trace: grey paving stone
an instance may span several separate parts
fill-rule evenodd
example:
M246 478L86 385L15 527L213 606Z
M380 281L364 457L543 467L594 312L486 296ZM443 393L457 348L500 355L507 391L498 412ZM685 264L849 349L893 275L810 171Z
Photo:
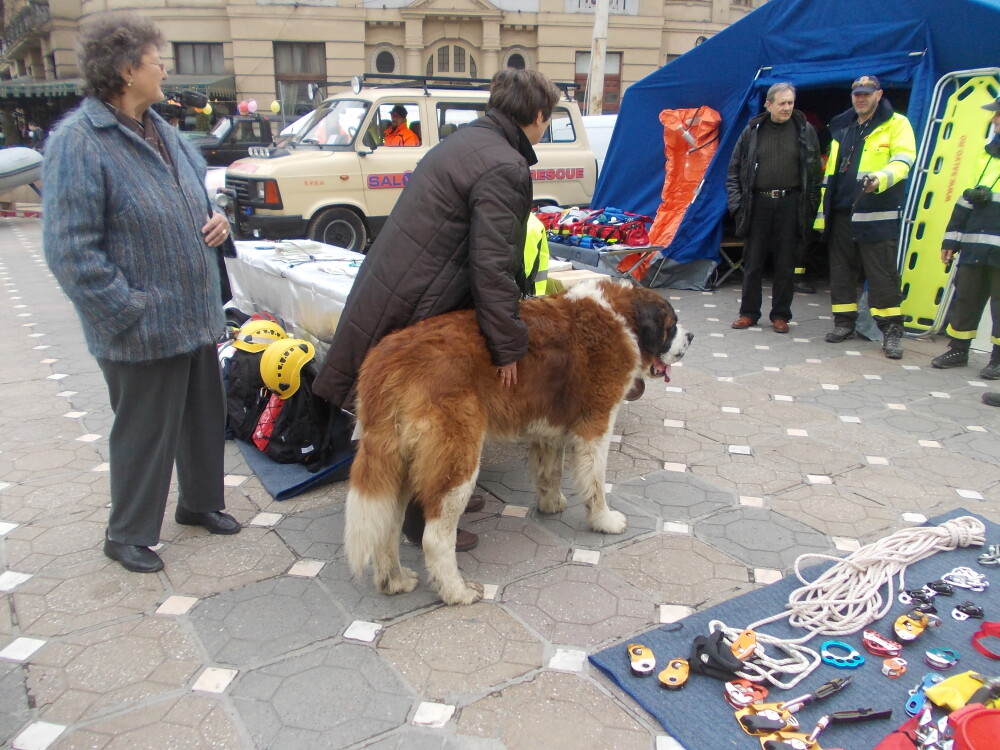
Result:
M565 564L554 569L527 577L505 587L500 600L550 643L592 648L652 626L655 622L653 603L638 591L605 570L582 564Z
M490 695L463 709L457 723L459 733L502 740L507 750L537 750L541 748L600 748L604 750L632 750L649 747L648 733L627 712L591 683L581 681L571 675L543 672L528 682L510 686Z
M343 549L344 515L344 505L340 503L328 503L320 507L307 510L283 518L276 528L277 534L294 553L303 558L331 561L340 557Z
M25 683L26 667L20 664L8 662L0 662L0 741L14 736L16 731L26 723L31 715L27 689Z
M462 527L479 535L479 545L474 549L459 555L461 570L468 578L483 583L497 584L512 580L567 561L571 549L567 542L542 529L533 519L498 515L486 517L472 523L467 523L463 520Z
M411 612L423 609L439 601L436 592L429 587L424 569L422 550L407 542L401 542L400 555L402 565L416 571L421 577L421 583L410 593L387 596L378 592L373 585L371 567L359 578L353 578L344 560L327 565L320 571L319 578L328 588L334 598L346 611L350 620L359 619L369 621L385 622ZM458 559L460 570L463 563L463 554Z
M392 669L380 660L376 651L366 646L341 643L322 650L298 656L250 671L239 678L229 693L256 746L282 748L342 748L379 735L404 723L413 705L413 698Z
M200 601L191 612L190 619L213 661L226 664L241 665L264 662L322 640L340 636L347 624L346 617L317 580L285 576L264 581Z
M528 673L543 666L543 647L537 638L501 608L491 603L482 602L468 607L444 607L420 614L389 627L379 640L378 653L396 668L417 694L428 700L453 704L467 694L478 694Z
M685 534L662 534L606 553L604 564L623 580L647 594L655 603L684 605L699 609L719 600L729 598L748 588L749 579L747 567L738 560L726 555L708 544Z
M738 499L733 493L721 489L716 485L686 473L658 471L614 485L613 494L626 498L639 507L656 514L657 518L663 520L691 520L708 514L725 507L731 507L737 504Z
M741 506L737 508L720 511L699 523L694 532L696 537L720 549L752 566L781 570L788 570L799 555L809 552L829 553L833 546L827 538L799 522L765 509Z

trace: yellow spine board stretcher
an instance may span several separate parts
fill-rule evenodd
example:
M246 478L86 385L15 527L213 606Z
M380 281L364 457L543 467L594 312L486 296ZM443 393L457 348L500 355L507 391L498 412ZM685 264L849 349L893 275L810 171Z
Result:
M981 109L981 105L993 102L1000 89L997 75L980 75L962 81L956 72L951 83L958 86L948 98L940 117L931 121L925 134L928 143L921 147L922 156L929 151L929 157L918 161L916 168L921 170L911 196L907 204L903 235L901 278L904 297L901 307L906 329L913 332L938 332L943 326L943 318L951 297L951 277L941 260L941 245L955 203L966 188L973 186L982 163L983 149L989 128L989 113ZM932 106L931 116L938 111Z

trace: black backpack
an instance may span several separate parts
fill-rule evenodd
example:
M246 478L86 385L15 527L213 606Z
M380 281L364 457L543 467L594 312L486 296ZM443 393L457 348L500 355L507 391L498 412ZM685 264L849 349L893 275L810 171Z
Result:
M262 352L247 352L236 348L232 356L223 360L222 375L226 399L227 422L226 427L226 438L250 441L261 414L268 401L269 393L263 382L260 372L260 363Z

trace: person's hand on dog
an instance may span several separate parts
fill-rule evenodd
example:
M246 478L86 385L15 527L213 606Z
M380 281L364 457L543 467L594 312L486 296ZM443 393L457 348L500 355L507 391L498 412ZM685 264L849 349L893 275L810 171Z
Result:
M517 383L517 363L515 362L498 368L498 375L501 381L502 387L507 388Z

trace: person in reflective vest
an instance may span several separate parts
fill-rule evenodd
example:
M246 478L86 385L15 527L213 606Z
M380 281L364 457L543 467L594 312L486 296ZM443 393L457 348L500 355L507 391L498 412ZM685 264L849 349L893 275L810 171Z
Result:
M852 108L836 116L829 125L833 141L823 180L823 193L815 227L826 234L830 257L831 299L835 329L826 335L826 342L839 343L855 336L859 279L867 279L870 311L883 335L883 348L886 358L902 359L902 294L897 262L897 242L907 179L915 160L916 151L913 131L908 119L892 110L875 75L863 75L852 84Z
M943 369L968 365L970 344L975 337L987 300L992 305L992 354L989 364L978 373L985 380L1000 380L1000 98L982 108L991 112L992 136L986 145L975 173L976 183L966 188L955 204L943 239L941 257L943 263L948 264L957 256L955 295L946 332L950 339L948 350L932 360L932 367ZM985 397L998 394L984 394L984 402L997 406Z
M526 238L524 249L524 261L525 273L528 287L533 290L533 296L543 296L546 292L550 256L545 227L539 219L532 213L528 217Z

